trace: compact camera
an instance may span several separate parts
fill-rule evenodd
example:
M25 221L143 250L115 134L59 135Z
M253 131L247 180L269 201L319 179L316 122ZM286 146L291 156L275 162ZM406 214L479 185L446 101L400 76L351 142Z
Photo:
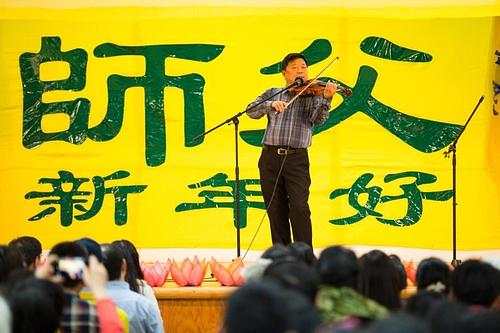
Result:
M83 273L86 266L85 260L80 257L64 257L56 261L54 267L56 275L60 275L66 279L73 280L83 280Z

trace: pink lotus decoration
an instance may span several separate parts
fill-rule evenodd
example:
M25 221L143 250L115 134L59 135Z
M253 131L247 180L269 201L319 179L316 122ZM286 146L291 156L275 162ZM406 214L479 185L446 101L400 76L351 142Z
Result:
M162 287L166 280L172 265L171 265L170 258L163 266L158 260L152 265L148 265L143 262L140 263L141 268L145 279L149 286L154 287Z
M202 283L205 276L207 264L204 259L201 263L198 259L196 255L192 262L187 258L184 259L179 269L175 260L174 260L171 266L171 274L173 279L176 284L182 287L185 286L200 286Z
M219 283L224 286L240 286L244 284L244 278L241 272L244 266L243 262L240 258L236 258L227 268L218 262L212 257L210 264L211 269L212 273Z

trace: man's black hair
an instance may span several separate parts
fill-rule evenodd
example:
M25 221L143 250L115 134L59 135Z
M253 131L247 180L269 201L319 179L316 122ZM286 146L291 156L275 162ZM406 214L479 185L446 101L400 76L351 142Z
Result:
M302 54L298 53L290 53L285 56L281 63L281 68L280 68L282 71L286 69L287 65L292 61L300 58L301 60L302 58L308 67L308 63L307 60Z

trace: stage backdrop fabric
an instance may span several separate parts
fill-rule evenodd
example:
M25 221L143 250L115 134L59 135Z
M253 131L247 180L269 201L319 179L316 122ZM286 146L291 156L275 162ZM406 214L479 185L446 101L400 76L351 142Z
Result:
M218 1L175 1L159 6L149 2L125 1L110 3L46 1L43 9L29 1L1 1L0 6L0 212L0 244L20 235L36 235L47 248L60 241L89 236L101 242L127 238L141 248L235 248L235 134L232 122L195 141L196 136L240 112L267 88L284 86L279 63L288 52L302 52L308 59L311 78L336 57L340 57L319 78L333 81L352 92L336 94L327 122L315 128L310 156L312 182L310 199L315 247L335 244L389 246L435 249L451 248L452 216L452 159L444 157L482 95L484 99L457 145L457 246L461 250L496 249L500 248L500 217L499 196L500 174L500 103L500 12L496 1L444 1L442 5L419 1L376 1L360 1L347 5L340 1L271 1L261 2L233 1L229 7ZM256 233L252 249L264 249L270 245L270 234L259 184L258 162L266 119L252 120L244 114L239 120L240 208L241 246L246 250Z

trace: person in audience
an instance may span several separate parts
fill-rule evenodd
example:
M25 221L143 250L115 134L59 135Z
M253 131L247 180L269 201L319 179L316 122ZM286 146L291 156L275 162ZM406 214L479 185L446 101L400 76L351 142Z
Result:
M0 333L10 333L11 331L11 320L12 322L10 309L6 301L2 295L0 295Z
M494 311L487 311L485 312L479 312L467 313L460 321L462 333L496 333L500 332L500 312Z
M402 313L398 313L396 314L392 314L390 317L371 323L367 329L362 331L364 333L431 333L427 323L411 315Z
M284 245L280 244L275 244L270 247L264 251L261 257L248 266L247 266L241 271L246 283L259 281L268 265L274 260L287 257L293 257L290 248Z
M447 300L447 296L440 292L421 290L416 293L409 298L406 303L405 308L406 312L414 315L423 319L427 317L431 310L437 305Z
M45 279L39 279L32 276L15 282L8 292L7 298L9 303L12 314L12 332L19 333L55 333L59 326L63 308L63 291L61 287Z
M280 287L274 283L270 282L254 282L252 283L247 283L232 293L227 302L223 332L230 333L284 333L289 329L291 320L289 314L285 309L285 301Z
M101 247L98 242L90 238L86 237L76 240L76 243L86 250L88 256L93 255L97 258L99 262L103 262L101 261L103 260Z
M290 288L286 288L280 292L283 299L283 306L284 310L287 314L288 320L288 330L285 332L310 333L317 333L317 330L322 323L321 316L318 310L310 300L302 293Z
M282 244L274 244L263 252L261 256L261 258L269 259L274 260L283 258L293 256L291 252L290 248Z
M128 333L128 322L126 316L124 318L124 323L117 314L121 311L116 305L107 295L106 290L106 284L108 280L107 276L107 272L105 268L94 255L90 255L88 266L84 268L83 275L84 284L89 288L92 298L96 303L96 310L101 333ZM64 282L64 278L56 272L56 263L59 259L56 255L50 254L45 262L36 269L34 276L39 279L43 279L60 284ZM86 332L83 326L79 325L81 332Z
M462 333L462 324L460 321L467 313L467 308L464 304L457 302L445 300L446 301L442 302L431 308L427 317L427 321L429 324L432 333Z
M360 267L359 290L362 294L374 300L391 311L401 308L400 289L400 279L396 268L389 257L383 252L379 250L373 250L360 257L359 261Z
M79 293L84 286L83 279L84 268L88 258L86 250L75 242L62 242L55 245L49 252L49 256L57 258L55 262L57 267L56 274L62 277L62 285L64 292L64 305L60 328L61 333L70 332L99 332L99 322L95 305L88 301L80 298ZM76 266L66 266L64 263Z
M455 299L468 305L470 310L475 311L481 311L489 308L493 305L500 293L500 271L489 264L478 260L471 259L464 262L455 269L451 278L451 293Z
M417 290L420 291L425 290L433 292L438 292L447 295L449 291L451 272L450 268L443 260L434 257L430 257L425 259L420 262L417 268L416 274L416 278Z
M125 276L125 280L129 285L131 290L139 293L146 297L157 309L159 313L160 311L159 306L153 290L147 283L144 279L144 276L141 268L140 267L139 255L137 250L131 242L127 240L119 240L112 243L113 244L119 246L123 252L125 259L127 263L127 271Z
M398 255L392 254L389 257L392 263L393 263L397 270L399 278L399 288L400 292L401 292L407 288L407 276L405 268L401 260Z
M106 285L108 281L108 276L107 271L103 264L99 262L98 258L92 254L89 256L89 266L85 269L83 277L85 284L89 287L96 302L96 310L98 315L100 330L101 333L122 333L126 331L122 324L118 314L118 309L114 301L110 299L106 290Z
M315 269L312 268L302 261L299 261L293 257L291 258L286 258L274 260L265 270L263 276L264 279L271 279L275 281L280 285L286 289L290 289L302 293L313 304L314 304L319 285L319 277Z
M500 312L494 311L471 311L465 303L450 301L446 301L437 305L430 313L427 319L431 329L431 333L496 333L500 332Z
M321 313L324 321L329 324L336 325L338 329L342 328L347 329L359 328L368 322L388 316L388 310L377 302L366 297L357 291L357 287L359 275L359 264L355 254L352 250L341 246L334 246L326 248L322 251L318 259L317 268L320 278L321 284L316 299L316 305Z
M127 271L127 264L124 254L120 247L115 244L111 244L103 251L104 265L108 273L110 280L107 285L107 290L108 294L120 308L126 312L129 319L131 333L164 333L163 324L159 313L153 304L142 295L138 293L131 291L129 285L125 280L125 276Z
M0 283L4 283L9 281L11 275L16 271L24 269L22 255L18 248L13 246L0 245Z
M292 243L287 246L290 249L291 255L304 262L309 266L311 267L315 267L317 260L316 256L315 255L311 246L304 242L297 241Z
M111 307L109 303L115 304L109 297L102 301L98 300L94 295L94 293L85 281L84 282L85 286L81 290L79 294L80 298L91 302L96 304L96 309L97 309L101 332L108 328L103 328L101 322L101 316L99 313L101 304L108 304L102 308L106 309ZM101 246L94 240L87 237L76 240L75 242L87 251L88 258L95 257L98 262L102 263L103 260ZM115 312L117 313L120 323L120 329L124 332L129 332L129 324L128 320L127 315L123 310L114 305ZM107 280L107 272L104 266L101 263L100 265L106 274L106 286Z
M23 236L15 239L9 242L9 246L12 246L18 248L22 255L23 263L24 267L33 273L40 262L42 251L42 247L40 241L34 237L30 236Z
M500 257L488 257L482 260L483 261L493 266L495 269L500 270ZM497 296L494 302L491 307L492 310L500 312L500 295L498 296Z

